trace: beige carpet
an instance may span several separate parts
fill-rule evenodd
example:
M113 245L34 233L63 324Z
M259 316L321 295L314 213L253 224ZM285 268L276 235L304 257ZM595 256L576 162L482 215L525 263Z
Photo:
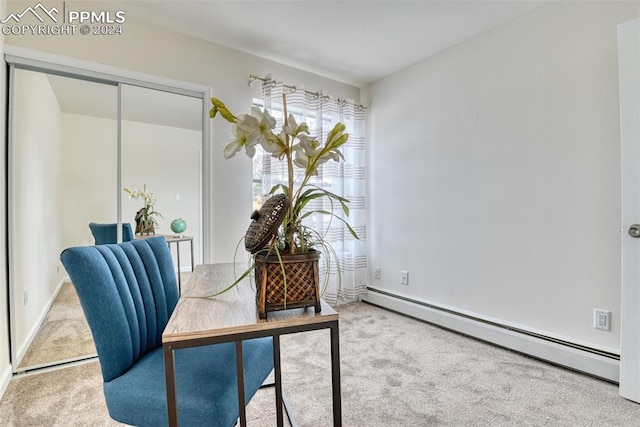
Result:
M355 303L339 307L342 381L343 422L345 426L621 426L640 426L640 406L620 397L616 385L547 364L363 303ZM99 366L93 362L48 373L19 377L12 381L0 404L0 426L104 426L119 425L108 418L102 394ZM331 426L331 392L328 330L286 336L282 337L283 384L300 426ZM248 416L252 427L275 426L273 389L264 389L249 403Z
M21 369L32 366L43 365L50 365L64 360L88 356L97 354L90 330L81 308L76 292L71 283L65 283L56 297L39 330L19 365Z

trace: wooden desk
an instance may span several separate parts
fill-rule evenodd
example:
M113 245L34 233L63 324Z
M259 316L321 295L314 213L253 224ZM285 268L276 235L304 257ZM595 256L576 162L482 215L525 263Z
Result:
M283 427L283 413L280 352L280 335L322 329L330 329L334 426L342 426L341 407L338 313L325 302L321 300L322 308L321 313L315 314L313 307L273 312L269 312L266 320L259 319L255 301L255 293L248 278L242 281L237 287L213 299L200 298L218 292L234 282L234 266L230 264L219 264L215 265L199 265L186 285L182 295L162 335L165 365L169 426L178 426L174 363L174 351L183 348L229 342L236 342L236 355L240 425L246 426L242 346L242 341L260 337L273 337L277 424ZM241 275L243 267L237 267L237 277Z
M136 234L134 238L137 239L142 239L154 237L164 237L170 249L171 247L171 243L176 243L177 262L177 267L178 289L181 294L181 272L180 253L179 242L190 242L191 266L191 271L194 272L194 256L193 241L193 237L189 236L179 235L156 234L152 234L146 235Z

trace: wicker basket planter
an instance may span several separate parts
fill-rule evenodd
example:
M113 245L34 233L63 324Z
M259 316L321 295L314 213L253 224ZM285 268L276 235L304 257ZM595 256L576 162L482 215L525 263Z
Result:
M282 266L277 255L255 254L255 259L256 301L259 317L265 320L268 312L293 308L309 307L314 306L316 314L321 311L319 286L318 262L320 257L320 252L314 251L306 254L281 254ZM284 279L286 275L286 285Z

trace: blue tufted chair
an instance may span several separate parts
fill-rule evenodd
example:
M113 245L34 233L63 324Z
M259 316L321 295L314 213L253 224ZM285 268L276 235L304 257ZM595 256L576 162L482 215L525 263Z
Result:
M96 245L117 243L117 223L108 223L104 224L91 222L89 226L95 241ZM122 241L125 242L133 240L133 234L131 226L129 223L122 223Z
M61 259L75 287L94 338L104 382L103 389L110 416L119 422L141 426L163 426L168 424L163 353L161 339L163 330L178 301L177 283L171 255L163 236L115 244L68 248L62 252ZM230 343L177 350L175 354L175 361L179 422L181 426L232 426L239 416L237 396L235 345ZM243 345L245 376L245 391L248 401L255 393L273 368L273 347L270 337L245 341Z

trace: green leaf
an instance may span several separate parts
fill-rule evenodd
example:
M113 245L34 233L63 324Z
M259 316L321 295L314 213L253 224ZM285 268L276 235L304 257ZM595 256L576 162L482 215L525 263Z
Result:
M322 188L312 184L310 184L308 185L314 187L317 189L325 193L330 197L339 201L342 201L347 203L350 201L347 199L342 197L328 191Z
M321 213L319 214L329 215L339 220L345 224L350 233L355 239L360 240L357 234L349 224L347 221L340 217L329 211L323 210L313 210L315 211L310 211L306 212L303 216L300 217L301 220L315 213Z
M239 278L226 288L219 292L215 294L207 296L201 297L192 297L195 298L201 298L210 299L223 294L234 288L236 286L245 278L251 273L255 264L252 264Z
M272 195L277 192L278 189L281 189L284 194L288 197L289 197L288 191L288 187L283 184L277 184L273 186L268 194L271 195Z
M283 276L284 294L284 309L286 309L287 287L287 281L286 272L278 246L276 244L275 249L275 251L279 261ZM266 274L266 271L263 273Z
M298 197L296 205L294 207L294 215L299 215L303 209L308 203L309 201L320 198L325 196L326 195L321 193L317 193L315 194L311 194L303 197L303 195L302 195Z
M349 216L349 208L347 204L349 203L349 200L343 197L337 195L326 190L319 188L321 187L313 186L315 187L321 191L328 197L331 199L337 200L341 205L342 209L346 216Z

